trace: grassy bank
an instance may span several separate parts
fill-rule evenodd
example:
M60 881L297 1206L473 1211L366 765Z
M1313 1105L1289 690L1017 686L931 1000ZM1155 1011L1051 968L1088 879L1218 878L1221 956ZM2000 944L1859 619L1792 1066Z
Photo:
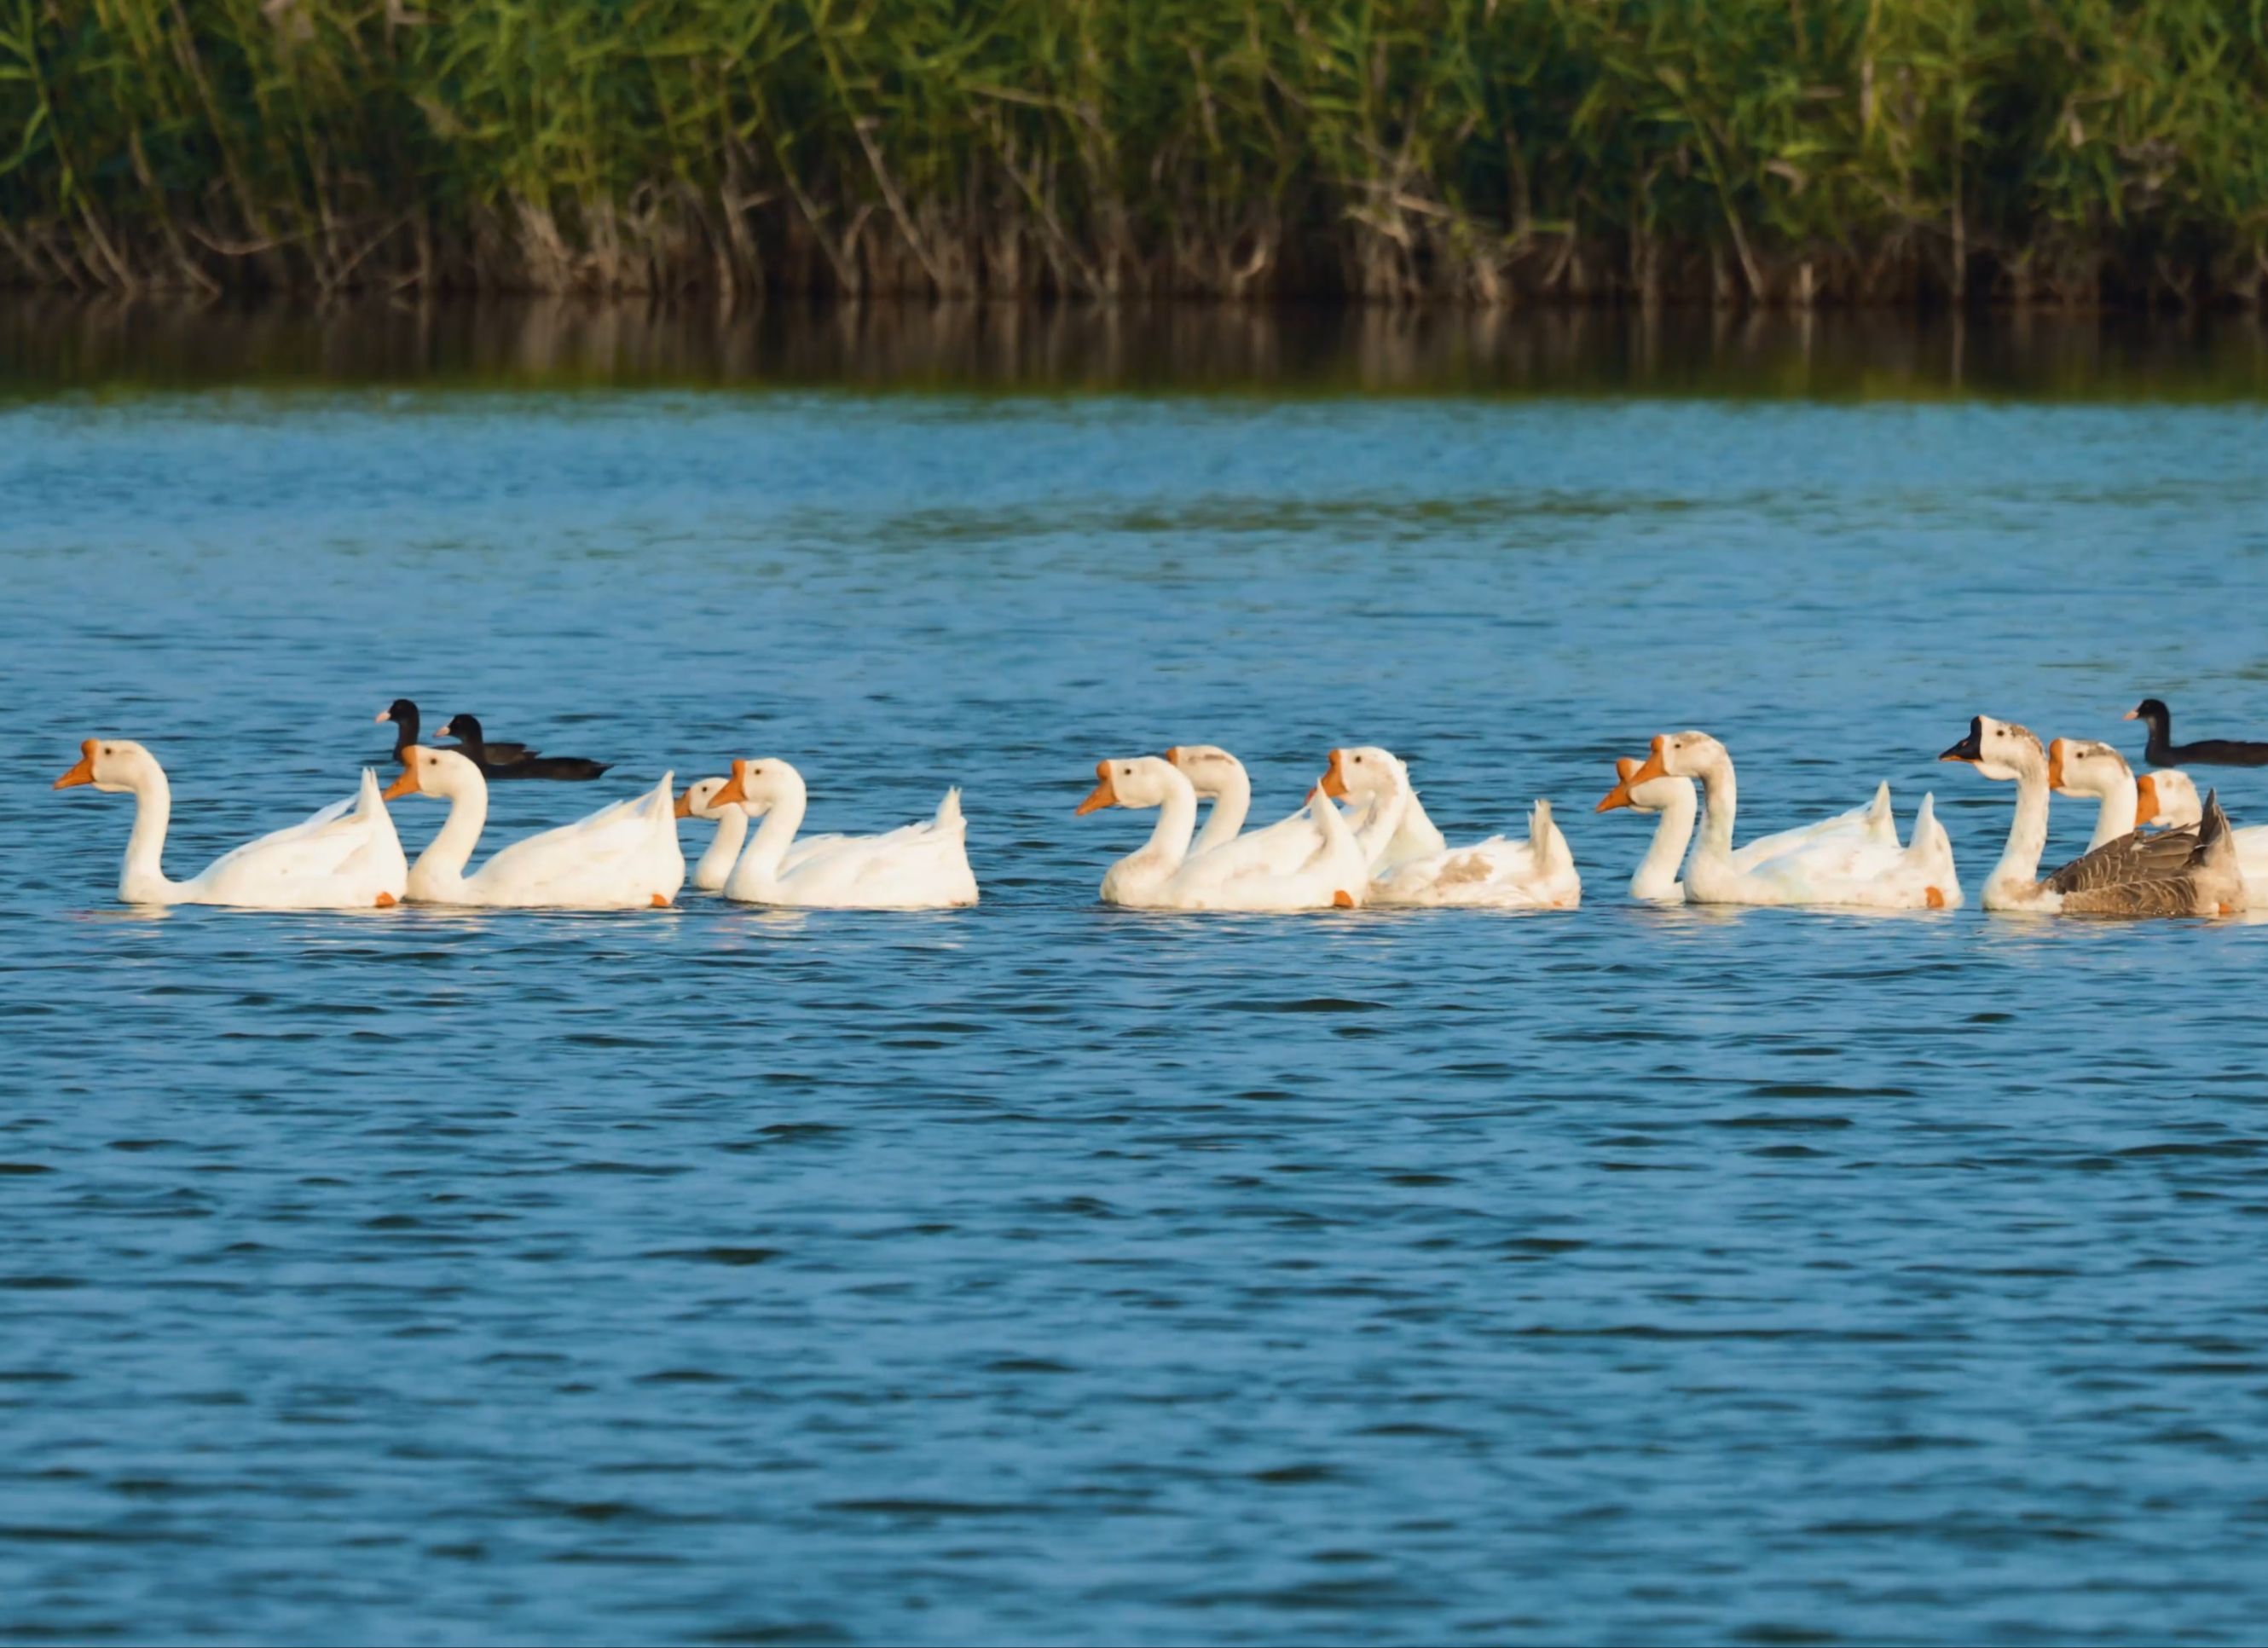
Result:
M1026 296L1346 294L1393 302L1638 299L1773 305L1987 299L2082 304L2260 302L2268 266L2268 0L0 0L0 279L88 288L428 288Z

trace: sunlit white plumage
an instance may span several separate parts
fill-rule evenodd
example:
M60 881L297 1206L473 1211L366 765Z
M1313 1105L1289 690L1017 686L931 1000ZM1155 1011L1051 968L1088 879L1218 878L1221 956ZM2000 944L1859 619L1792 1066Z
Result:
M1341 813L1319 789L1311 792L1308 814L1314 832L1314 849L1289 867L1190 851L1197 800L1189 778L1174 764L1155 756L1099 761L1097 785L1076 810L1080 814L1108 807L1160 811L1158 822L1145 846L1110 866L1101 887L1104 901L1142 908L1203 910L1286 911L1359 905L1366 895L1368 872L1364 850Z
M1630 884L1630 896L1644 902L1683 903L1686 894L1678 873L1693 836L1699 807L1697 787L1690 778L1663 774L1642 782L1633 782L1642 762L1625 756L1616 762L1619 782L1594 808L1599 813L1624 807L1659 816L1654 835ZM1731 862L1745 872L1829 835L1845 835L1896 843L1889 784L1882 783L1869 804L1814 823L1757 839L1732 850Z
M1524 842L1497 835L1476 843L1395 858L1381 852L1371 881L1368 901L1382 905L1467 906L1509 909L1568 909L1580 903L1581 881L1564 835L1553 821L1549 802L1539 799L1531 807L1528 836ZM1332 749L1322 787L1328 794L1344 797L1369 806L1378 834L1389 841L1401 814L1415 801L1405 763L1379 746Z
M1213 745L1181 745L1167 750L1165 759L1188 777L1199 800L1211 800L1211 811L1188 851L1190 862L1204 857L1212 873L1257 867L1279 872L1294 870L1323 844L1321 830L1313 815L1312 801L1275 824L1245 833L1251 797L1249 776L1242 763L1226 750ZM1445 850L1447 843L1412 787L1403 799L1397 821L1383 832L1371 828L1387 798L1375 795L1345 815L1348 825L1364 841L1373 869Z
M58 790L88 784L107 793L133 793L136 798L136 818L122 870L118 895L126 903L210 904L279 909L373 908L394 903L405 894L408 865L373 772L364 769L357 795L323 808L301 823L267 835L232 850L188 881L174 882L162 873L162 853L170 820L170 786L161 766L145 747L129 739L87 739L81 744L81 761L55 782Z
M716 807L714 798L729 783L725 777L706 777L689 784L675 801L676 819L713 821L717 827L706 849L688 873L689 884L699 891L720 892L744 845L748 828L747 810L736 805Z
M409 869L409 895L412 901L487 907L605 909L666 905L674 899L686 879L684 858L678 841L671 776L666 774L652 790L604 807L571 824L531 835L499 850L470 876L465 871L486 822L487 782L472 761L452 751L417 746L404 751L404 769L387 795L425 794L447 801L450 809L440 830Z
M1759 905L1820 905L1873 908L1956 908L1962 901L1949 838L1934 817L1933 797L1925 795L1906 847L1869 828L1808 835L1785 848L1743 864L1736 856L1732 841L1738 799L1732 761L1723 744L1702 732L1656 736L1648 757L1631 777L1637 784L1668 776L1696 779L1702 786L1704 804L1699 832L1683 883L1685 898L1696 902Z
M725 897L740 901L802 908L903 909L961 907L976 904L980 894L966 851L966 828L957 788L948 788L932 819L873 836L831 835L800 843L795 840L808 806L805 781L794 767L776 758L733 761L732 778L711 799L712 807L741 803L759 813L762 821L723 887Z

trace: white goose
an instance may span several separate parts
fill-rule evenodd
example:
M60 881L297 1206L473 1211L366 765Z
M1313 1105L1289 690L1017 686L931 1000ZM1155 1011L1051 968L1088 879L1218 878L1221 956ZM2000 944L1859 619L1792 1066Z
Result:
M1788 906L1820 905L1870 908L1957 908L1962 901L1949 839L1934 818L1933 796L1924 796L1907 848L1899 849L1893 830L1886 842L1867 832L1832 831L1802 839L1792 847L1744 865L1736 859L1732 840L1737 805L1736 784L1730 754L1719 741L1702 732L1657 735L1648 757L1631 777L1635 785L1669 775L1699 780L1705 801L1699 835L1683 883L1687 898L1695 902Z
M1106 902L1143 908L1198 910L1283 911L1359 906L1365 897L1368 878L1366 853L1342 814L1317 788L1309 799L1317 846L1303 862L1286 871L1259 864L1212 864L1214 854L1190 854L1197 801L1190 780L1172 763L1154 756L1097 762L1098 784L1075 810L1079 816L1106 807L1160 810L1160 819L1145 847L1112 865L1103 879L1101 895Z
M409 871L409 898L436 904L512 908L611 909L669 905L683 885L686 866L677 837L671 775L666 774L653 790L601 809L576 822L525 838L497 851L470 877L464 872L485 825L488 805L487 782L472 761L453 752L415 745L404 751L404 769L386 793L388 798L419 793L448 801L449 810L442 828Z
M713 820L718 825L710 843L689 873L689 883L699 891L720 892L746 842L748 815L745 808L738 806L715 806L715 798L729 783L725 777L707 777L696 782L678 797L674 815L680 820Z
M711 799L712 807L742 803L761 813L762 820L722 889L726 898L745 902L792 907L882 909L966 907L977 904L980 894L966 852L966 831L958 788L948 788L932 819L875 836L828 835L805 844L795 842L807 807L806 784L796 769L782 760L767 758L733 761L731 780Z
M1538 799L1531 810L1528 840L1516 842L1500 835L1476 843L1388 863L1373 876L1368 901L1382 905L1466 906L1513 909L1571 909L1580 902L1580 879L1564 835L1553 823L1548 801ZM1415 801L1405 763L1381 747L1333 748L1322 787L1328 795L1358 799L1389 818Z
M1666 775L1634 783L1642 762L1625 756L1616 761L1618 783L1594 809L1600 813L1624 807L1660 816L1653 841L1630 883L1631 897L1646 902L1683 903L1687 896L1677 874L1693 835L1698 810L1697 792L1692 779ZM1812 842L1836 835L1896 842L1889 784L1882 783L1870 804L1812 824L1757 839L1732 851L1734 867L1746 871Z
M2191 778L2180 769L2163 769L2134 779L2135 820L2138 827L2153 824L2176 828L2201 823L2204 813L2203 802ZM2232 835L2247 893L2246 908L2268 909L2268 825L2234 828Z
M1211 811L1189 850L1190 860L1230 849L1229 856L1209 860L1216 868L1263 866L1278 872L1295 869L1323 844L1320 829L1311 815L1312 803L1271 826L1241 835L1249 813L1251 792L1248 773L1238 759L1219 746L1182 745L1167 749L1164 758L1187 776L1199 800L1211 799ZM1384 798L1376 798L1348 818L1349 827L1364 837L1374 867L1439 852L1447 846L1412 788L1408 792L1398 825L1382 835L1369 829Z
M320 810L302 823L272 833L232 850L188 881L173 882L162 872L162 852L170 819L170 785L158 762L145 747L131 740L88 739L81 744L81 760L52 785L58 790L90 784L105 793L133 793L136 813L120 877L119 897L124 902L157 905L209 904L278 909L363 909L394 905L405 894L408 869L401 847L372 770L364 769L357 795Z
M2057 792L2077 798L2096 798L2099 802L2095 824L2088 843L2090 850L2138 828L2138 784L2124 755L2107 742L2057 738L2048 744L2048 784ZM2201 807L2176 822L2201 822ZM2175 774L2183 784L2190 784L2185 775ZM2195 800L2193 785L2188 794Z

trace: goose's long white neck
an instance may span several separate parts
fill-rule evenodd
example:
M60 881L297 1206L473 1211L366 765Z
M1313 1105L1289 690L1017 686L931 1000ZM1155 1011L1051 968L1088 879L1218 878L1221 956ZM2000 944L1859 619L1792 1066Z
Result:
M790 771L782 774L784 792L770 803L762 822L726 884L727 895L753 891L776 879L807 809L807 793L800 776Z
M1158 857L1160 874L1171 875L1191 853L1190 837L1195 828L1197 800L1194 791L1185 783L1170 786L1166 798L1160 807L1158 820L1145 846L1130 857L1138 858L1154 854ZM1216 803L1216 813L1226 799Z
M2089 850L2131 833L2135 829L2139 802L2137 780L2129 769L2116 776L2102 796L2094 831L2088 844Z
M2046 841L2051 797L2045 776L2041 771L2019 772L2015 810L2004 852L1987 881L1985 894L1989 901L1997 894L2029 893L2036 887L2038 866Z
M1671 801L1660 810L1652 842L1631 879L1629 891L1634 899L1658 901L1674 897L1678 890L1678 872L1694 833L1698 802L1691 783L1679 784Z
M153 760L148 762L135 782L136 816L122 867L120 898L129 903L169 903L178 901L183 889L163 875L162 855L170 820L170 785L164 773Z
M1705 799L1697 859L1705 856L1729 860L1732 851L1737 802L1737 788L1734 768L1729 758L1712 761L1701 774Z
M1203 830L1189 850L1199 854L1233 839L1241 833L1248 817L1251 798L1249 776L1241 762L1229 762L1230 775L1213 794L1211 809Z
M453 788L447 798L449 811L441 828L414 863L409 872L409 896L414 899L428 898L436 890L451 890L462 887L468 864L482 833L488 808L488 793L484 777L468 762L466 771L455 776Z
M1388 854L1414 801L1414 794L1404 771L1391 773L1389 787L1371 799L1355 837L1367 866L1375 871ZM1318 800L1318 806L1330 806L1329 800Z
M693 885L704 890L722 887L747 840L748 823L747 813L738 805L730 805L718 816L715 835L693 872Z
M1325 851L1329 853L1350 852L1362 855L1365 860L1359 874L1367 876L1367 853L1336 804L1318 789L1313 795L1314 817L1323 839Z

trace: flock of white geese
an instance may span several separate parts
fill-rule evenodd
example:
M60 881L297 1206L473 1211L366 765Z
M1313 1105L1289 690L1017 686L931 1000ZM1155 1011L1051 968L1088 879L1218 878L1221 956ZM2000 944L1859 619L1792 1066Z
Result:
M956 908L977 903L958 789L948 790L932 817L879 835L804 835L806 784L794 766L778 759L734 760L729 774L675 791L673 777L570 824L513 842L470 868L487 820L489 763L449 747L406 745L399 776L384 791L367 769L357 795L226 854L190 880L171 880L161 868L172 798L161 765L140 743L95 738L55 786L133 794L137 806L118 888L122 901L295 909L365 909L405 904L583 909L668 907L688 880L681 821L715 826L689 877L695 888L757 906L883 909ZM1103 875L1101 896L1110 904L1171 910L1291 911L1379 905L1567 909L1580 903L1582 880L1548 801L1533 804L1526 835L1451 846L1426 814L1404 762L1381 747L1336 747L1301 807L1277 823L1247 830L1252 788L1242 763L1217 746L1179 746L1160 755L1103 760L1078 814L1114 808L1157 813L1149 837ZM2268 827L2234 830L2214 798L2174 768L2138 776L2109 743L2038 737L2022 726L1982 716L1944 756L2015 787L2014 815L2002 855L1981 889L1984 909L2135 916L2213 916L2247 909L2252 887L2268 908ZM1633 899L1652 902L1951 909L1964 902L1950 841L1926 795L1901 842L1887 784L1864 806L1736 845L1737 791L1731 753L1706 732L1657 735L1646 756L1617 762L1617 782L1596 808L1655 814L1654 836L1628 887ZM2051 793L2094 798L2099 810L2088 852L2043 875ZM442 826L413 863L405 857L387 803L425 796L446 806Z

